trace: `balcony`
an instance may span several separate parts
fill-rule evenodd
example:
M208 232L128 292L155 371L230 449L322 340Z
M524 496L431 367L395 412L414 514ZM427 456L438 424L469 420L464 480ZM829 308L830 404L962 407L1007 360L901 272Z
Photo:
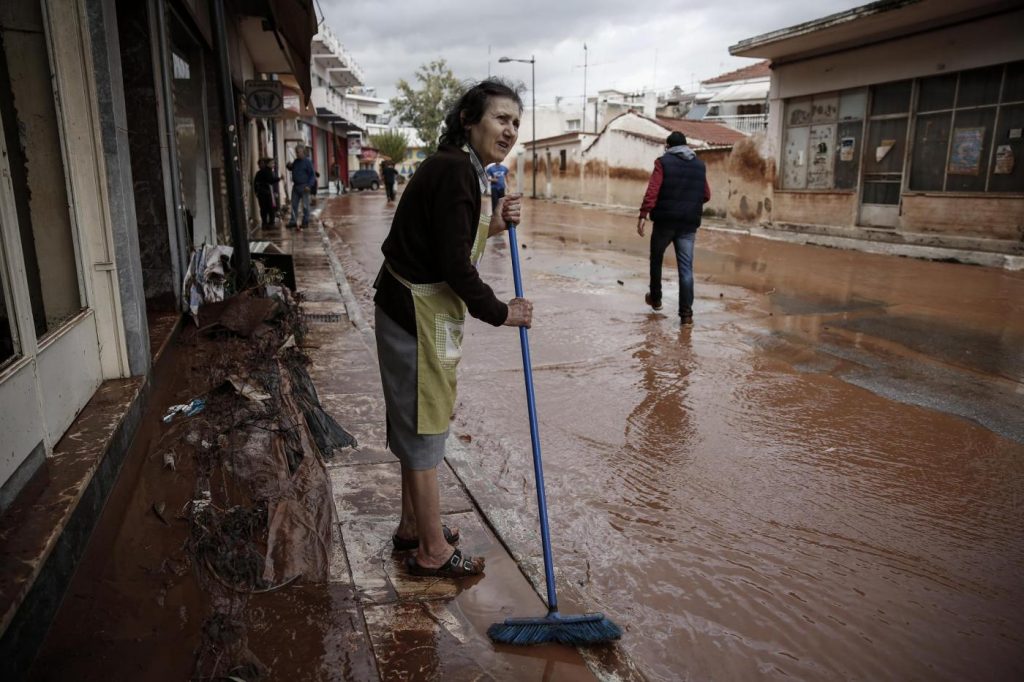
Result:
M701 120L719 123L747 135L765 131L768 123L768 113L757 114L717 116L706 116Z
M313 69L320 68L325 70L333 86L343 88L359 86L365 84L365 75L352 56L335 37L330 29L324 25L319 33L314 36L311 45L312 51Z

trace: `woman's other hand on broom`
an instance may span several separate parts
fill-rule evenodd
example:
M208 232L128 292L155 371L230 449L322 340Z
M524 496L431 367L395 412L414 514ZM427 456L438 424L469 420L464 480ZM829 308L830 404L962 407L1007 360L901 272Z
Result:
M489 236L493 236L507 230L510 225L519 225L521 217L521 207L522 193L513 193L504 196L500 199L496 208L492 215L489 228Z
M522 327L530 327L532 323L533 303L527 299L518 297L511 299L508 303L508 312L507 317L503 324L507 326Z

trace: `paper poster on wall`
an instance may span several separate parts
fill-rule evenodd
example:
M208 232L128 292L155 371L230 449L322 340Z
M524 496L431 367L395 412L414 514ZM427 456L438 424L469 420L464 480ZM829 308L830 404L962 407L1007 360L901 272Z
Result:
M882 140L880 145L876 149L876 163L880 163L888 154L896 144L896 140L892 139L885 140Z
M954 128L952 145L949 161L947 168L947 173L961 175L976 175L980 172L981 153L984 139L985 127L969 127L965 128Z
M856 144L856 138L852 137L843 137L840 141L840 161L845 162L849 162L854 160Z
M996 149L994 170L993 171L994 174L1012 174L1014 166L1015 159L1012 147L1009 145L999 145Z

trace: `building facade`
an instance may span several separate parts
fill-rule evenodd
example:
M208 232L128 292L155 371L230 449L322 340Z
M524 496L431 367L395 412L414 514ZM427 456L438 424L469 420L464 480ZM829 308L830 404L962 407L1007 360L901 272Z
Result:
M926 0L916 3L878 2L798 26L749 39L729 48L733 55L769 58L772 62L771 97L767 152L777 167L773 185L773 223L788 229L814 231L824 227L839 228L858 238L1024 255L1024 45L1017 28L1024 23L1024 10L1019 3L970 0Z
M233 244L248 220L243 207L251 194L247 174L266 145L265 124L247 115L243 102L244 82L308 63L308 46L281 27L278 10L295 13L296 7L268 3L252 16L244 3L164 0L46 0L2 4L0 21L0 277L0 512L42 466L68 427L105 381L148 374L151 354L149 328L152 318L177 314L182 308L182 285L191 249L202 244ZM222 79L217 47L221 34L232 59ZM225 163L225 148L233 149L230 166Z

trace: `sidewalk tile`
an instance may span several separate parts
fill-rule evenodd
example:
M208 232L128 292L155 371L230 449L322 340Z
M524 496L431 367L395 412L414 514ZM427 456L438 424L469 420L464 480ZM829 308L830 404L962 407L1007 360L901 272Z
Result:
M338 519L342 521L358 516L371 517L398 518L401 492L401 468L396 458L389 462L373 465L331 468L330 474ZM450 514L473 510L473 505L465 491L447 465L442 464L437 470L442 514Z

